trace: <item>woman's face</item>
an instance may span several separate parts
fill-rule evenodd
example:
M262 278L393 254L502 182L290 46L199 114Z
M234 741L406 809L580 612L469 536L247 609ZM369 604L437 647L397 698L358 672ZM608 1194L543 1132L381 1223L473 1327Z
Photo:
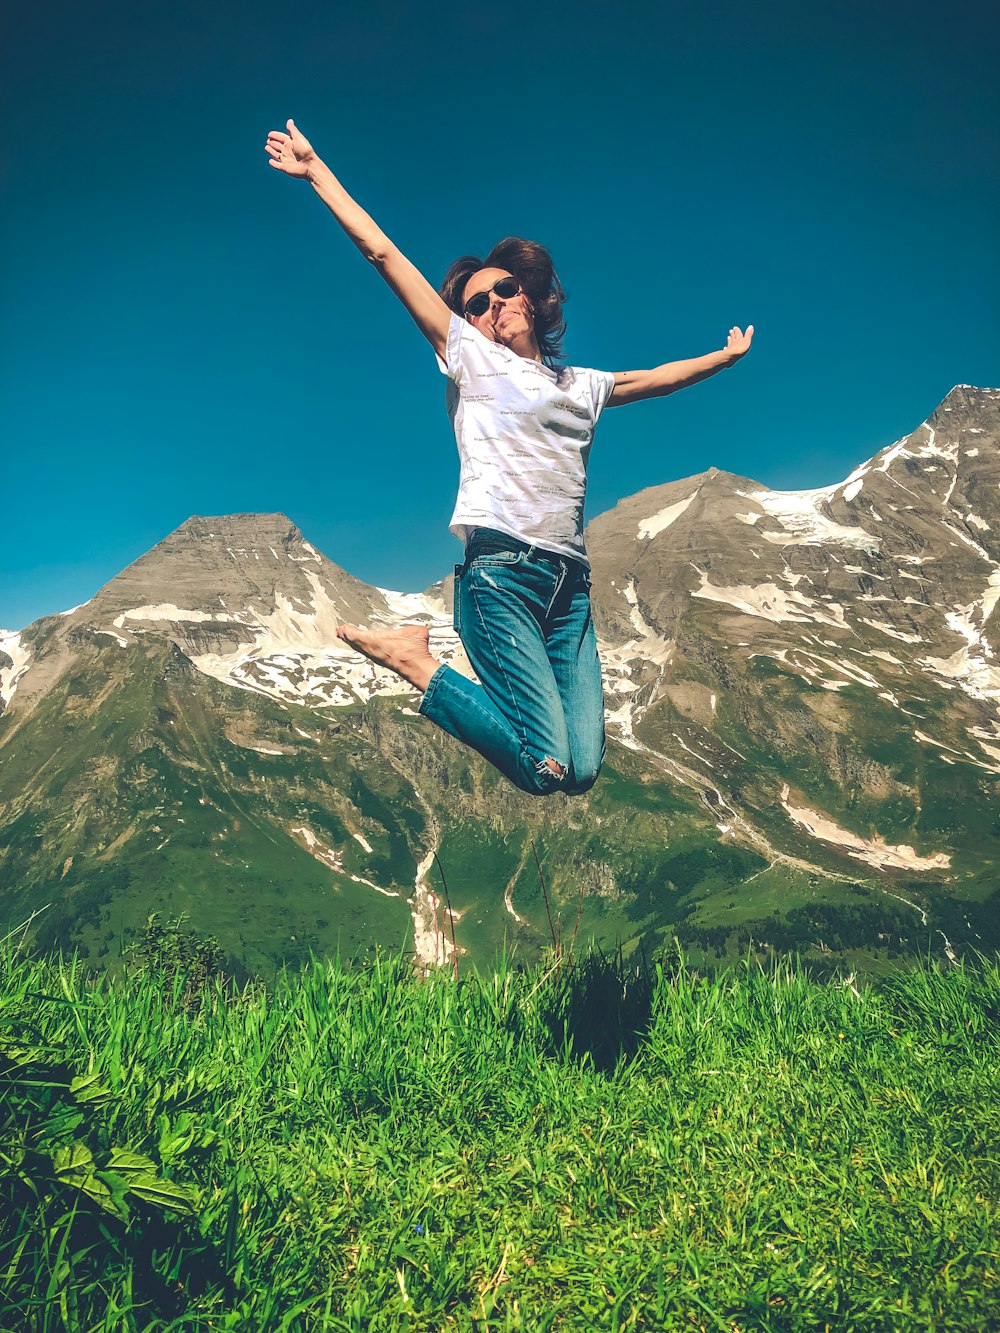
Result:
M490 302L489 308L479 316L466 313L465 318L484 335L494 341L508 346L527 337L533 337L534 327L531 303L523 291L505 299L492 290L494 286L500 279L514 276L506 270L497 268L485 268L472 275L466 283L462 296L463 311L471 298L480 292L488 295Z

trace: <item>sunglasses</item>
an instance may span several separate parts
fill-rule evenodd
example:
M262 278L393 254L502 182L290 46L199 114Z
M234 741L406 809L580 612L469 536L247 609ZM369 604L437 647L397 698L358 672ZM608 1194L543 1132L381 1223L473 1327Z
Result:
M465 313L478 318L489 310L491 304L490 295L494 293L504 300L512 298L521 291L521 286L515 277L502 277L487 291L474 294L465 305Z

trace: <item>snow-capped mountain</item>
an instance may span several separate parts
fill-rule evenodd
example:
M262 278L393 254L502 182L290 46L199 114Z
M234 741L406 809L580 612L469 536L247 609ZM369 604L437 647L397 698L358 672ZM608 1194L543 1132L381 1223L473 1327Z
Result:
M631 634L636 666L656 655L683 653L683 627L694 615L703 625L707 615L733 660L769 656L805 681L832 692L857 684L894 709L930 686L957 691L954 706L966 720L970 761L996 772L1000 751L996 702L1000 695L1000 625L992 616L1000 594L1000 391L958 386L924 424L854 470L842 483L811 491L776 492L719 470L642 492L595 519L588 532L599 620L605 637L620 654L622 639ZM657 671L665 689L673 672Z
M365 584L329 561L280 513L192 518L80 606L0 637L0 765L16 776L0 793L0 817L18 854L0 861L0 872L33 875L32 865L61 866L59 893L71 888L85 852L86 882L146 831L143 855L160 854L163 828L131 801L92 838L84 805L54 833L66 784L49 789L54 749L73 754L81 794L112 770L120 788L139 737L146 757L138 768L161 808L175 781L201 782L203 804L182 817L197 824L237 786L263 819L331 876L393 896L426 873L434 851L479 839L480 866L507 882L500 919L527 928L510 894L524 892L525 856L508 865L507 848L529 828L587 829L587 856L570 850L552 892L585 880L598 908L619 922L660 919L680 892L688 939L727 940L724 898L746 880L790 921L815 894L782 885L823 882L827 898L878 890L937 932L941 947L982 938L983 917L942 904L983 902L997 841L993 804L1000 765L1000 625L1000 391L958 385L927 420L832 487L781 493L717 469L633 495L593 521L588 532L611 743L608 776L585 801L533 803L498 784L479 760L414 717L412 690L355 654L334 635L336 624L428 623L436 656L469 671L451 624L451 578L422 593L398 593ZM310 747L325 747L322 809L302 814ZM216 744L217 737L264 767L252 781ZM484 820L501 840L486 852ZM472 894L465 915L489 913ZM99 750L122 742L114 766ZM275 786L279 756L293 766Z

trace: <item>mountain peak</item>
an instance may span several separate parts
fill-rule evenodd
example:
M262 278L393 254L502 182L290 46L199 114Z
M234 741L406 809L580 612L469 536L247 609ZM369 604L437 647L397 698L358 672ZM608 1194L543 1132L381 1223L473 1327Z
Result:
M285 514L279 512L261 513L244 512L214 516L192 515L169 534L167 540L181 535L193 537L199 540L223 540L233 537L243 538L252 535L280 540L303 538L301 531Z
M986 388L962 384L954 386L922 425L936 430L958 428L957 423L966 418L972 420L979 431L996 429L996 424L1000 418L1000 389Z
M706 485L727 490L740 490L750 487L762 489L761 484L743 475L733 473L713 466L688 480L695 482L700 490Z
M957 384L949 392L946 399L952 395L961 392L967 393L971 395L1000 397L1000 388L984 386L977 386L966 384Z
M88 619L148 604L167 604L203 611L222 608L234 610L246 606L248 597L273 605L276 589L285 585L289 577L297 574L300 566L308 565L318 571L323 567L342 573L305 540L300 530L282 513L240 513L216 516L192 516L103 587L88 606Z

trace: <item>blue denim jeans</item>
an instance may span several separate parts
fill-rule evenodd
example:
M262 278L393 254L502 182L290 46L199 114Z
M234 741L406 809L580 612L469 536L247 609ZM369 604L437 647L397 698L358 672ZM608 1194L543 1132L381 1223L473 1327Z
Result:
M481 684L475 684L445 665L434 672L418 710L456 738L479 752L521 790L536 795L583 793L594 784L605 754L604 713L600 665L590 605L590 578L582 562L533 547L492 529L475 529L467 546L465 564L455 568L455 627Z

